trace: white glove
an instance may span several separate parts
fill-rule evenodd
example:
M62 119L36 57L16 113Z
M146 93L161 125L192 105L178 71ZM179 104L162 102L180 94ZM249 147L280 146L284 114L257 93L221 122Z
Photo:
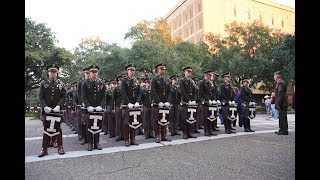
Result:
M211 99L210 101L209 99L208 104L211 105L212 103Z
M102 111L102 107L100 106L98 106L94 109L97 111Z
M192 101L192 105L196 105L196 101Z
M161 102L157 105L159 105L159 107L163 107L165 105Z
M131 103L128 104L129 109L131 109L135 106Z
M50 113L52 109L53 108L51 108L47 106L45 107L44 108L45 113Z
M93 112L94 110L95 109L91 106L88 106L87 109L88 112Z
M140 102L137 102L133 105L137 108L140 106L139 103Z
M60 106L56 106L53 110L55 112L59 112L60 110Z
M217 103L220 104L221 104L220 100L217 100Z
M212 104L216 104L217 102L218 101L212 100Z
M192 102L190 101L188 101L188 105L192 105Z
M169 107L170 105L170 103L169 102L165 102L164 105L165 107Z

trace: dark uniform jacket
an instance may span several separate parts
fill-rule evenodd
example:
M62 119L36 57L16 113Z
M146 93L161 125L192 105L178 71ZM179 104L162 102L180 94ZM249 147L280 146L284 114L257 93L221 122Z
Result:
M194 82L191 78L188 81L186 77L185 77L180 80L180 84L179 85L182 98L182 102L184 102L186 103L190 101L197 101L196 86Z
M150 108L151 106L151 90L147 90L146 88L142 88L141 93L141 102L143 105L144 106L145 106Z
M160 77L159 75L153 78L152 77L151 84L151 89L152 103L156 103L157 104L161 102L166 103L168 99L168 94L170 86L169 81L169 80L164 77Z
M275 93L275 106L279 109L286 109L288 106L288 102L286 94L287 92L287 86L284 80L280 79L277 83Z
M74 110L76 105L75 101L76 95L74 91L68 90L67 93L66 98L67 96L66 101L66 106L69 107L70 105L70 109Z
M102 80L98 78L96 81L91 80L93 79L88 79L84 80L81 86L81 90L82 100L86 108L89 106L95 107L100 106L103 108L105 108L106 100L106 88L104 84L105 84Z
M216 85L216 81L211 81L212 83L213 88L212 89L214 95L214 99L216 100L220 100L219 93L219 88L217 84Z
M111 89L107 89L109 90L106 90L106 106L110 106L113 107L113 101L112 97L113 91Z
M135 104L133 103L140 102L141 98L141 90L140 85L136 78L135 77L131 79L128 77L126 77L121 80L121 87L120 89L122 97L123 98L122 105L127 105L130 103Z
M199 82L199 101L201 102L205 101L214 100L216 98L215 95L214 87L212 81L204 79Z
M54 108L58 105L59 105L61 110L62 108L63 110L66 97L66 91L65 84L59 79L58 79L54 81L48 80L43 80L40 85L39 96L39 98L41 106L42 109L47 106L53 109ZM43 113L45 112L43 111L42 111Z
M224 82L219 85L219 92L220 100L222 103L226 103L226 106L229 101L234 101L235 93L234 93L232 84L230 83L229 83Z
M245 102L247 106L248 105L250 101L254 101L254 99L251 89L247 86L242 86L240 91L241 93L242 101L244 104Z
M174 105L176 105L180 103L181 101L181 93L178 85L172 85L171 83L170 87L168 99L168 102Z
M113 90L112 99L113 105L117 107L121 107L120 106L122 102L122 98L120 88L120 86L118 86Z
M83 78L81 79L77 82L77 102L78 100L77 104L79 105L82 105L83 101L82 102L81 88L82 84L84 80Z

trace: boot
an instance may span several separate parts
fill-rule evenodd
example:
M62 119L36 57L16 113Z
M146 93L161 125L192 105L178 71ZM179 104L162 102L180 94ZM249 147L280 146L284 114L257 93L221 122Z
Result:
M81 146L82 145L83 145L87 143L88 142L87 135L86 127L82 124L81 124L82 138Z
M52 138L51 136L52 146L52 147L57 148L58 147L57 140L57 136L53 136Z
M100 133L95 134L93 135L94 137L94 149L101 150L102 150L102 149L99 143Z
M58 149L58 154L62 155L65 154L63 147L63 145L62 132L60 128L60 134L57 135L57 139Z
M188 138L197 138L197 137L191 134L191 131L192 125L188 123L187 126L187 134Z
M165 126L161 126L161 141L166 141L170 142L172 140L168 139L167 134L167 127Z
M154 121L154 127L155 135L155 139L156 143L160 143L160 138L159 125L157 121Z
M93 134L91 132L87 131L88 146L88 151L92 151L93 149Z
M136 134L136 129L130 128L130 145L138 145L136 142L135 138Z
M129 128L128 124L124 125L123 126L123 133L125 141L125 146L128 147L130 146L129 139Z
M38 157L42 157L46 155L48 155L47 148L48 148L49 140L50 137L45 134L43 134L42 147L40 156L39 154Z

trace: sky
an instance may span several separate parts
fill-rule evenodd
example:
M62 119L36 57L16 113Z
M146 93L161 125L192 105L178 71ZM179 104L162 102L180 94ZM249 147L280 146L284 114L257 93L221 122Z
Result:
M57 40L59 41L56 45L71 51L78 46L82 39L89 37L100 37L105 43L116 43L122 47L131 47L130 39L124 40L125 35L132 26L143 20L152 21L156 18L162 18L181 0L25 0L25 17L30 18L37 23L45 23L48 28L55 34ZM295 8L295 0L271 0L288 6Z

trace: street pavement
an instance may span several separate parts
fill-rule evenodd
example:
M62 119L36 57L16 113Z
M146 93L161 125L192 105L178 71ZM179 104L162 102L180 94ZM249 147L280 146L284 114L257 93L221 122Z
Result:
M295 179L295 114L288 114L289 136L283 136L275 134L274 131L278 130L278 120L270 119L264 114L257 114L257 117L251 121L251 128L257 132L249 133L243 132L243 127L235 126L237 133L233 134L224 134L224 127L219 123L220 129L217 136L207 137L203 136L203 129L200 134L194 134L199 138L186 140L182 139L182 135L171 137L172 142L167 142L155 143L153 139L145 139L143 135L135 136L139 146L124 147L124 141L115 142L113 138L109 138L109 135L100 134L100 144L104 150L99 150L87 151L87 145L80 145L76 134L64 123L62 124L65 155L58 155L56 148L48 148L49 155L39 158L37 156L40 152L41 148L43 129L41 121L37 119L25 119L25 179L133 179L252 179Z

